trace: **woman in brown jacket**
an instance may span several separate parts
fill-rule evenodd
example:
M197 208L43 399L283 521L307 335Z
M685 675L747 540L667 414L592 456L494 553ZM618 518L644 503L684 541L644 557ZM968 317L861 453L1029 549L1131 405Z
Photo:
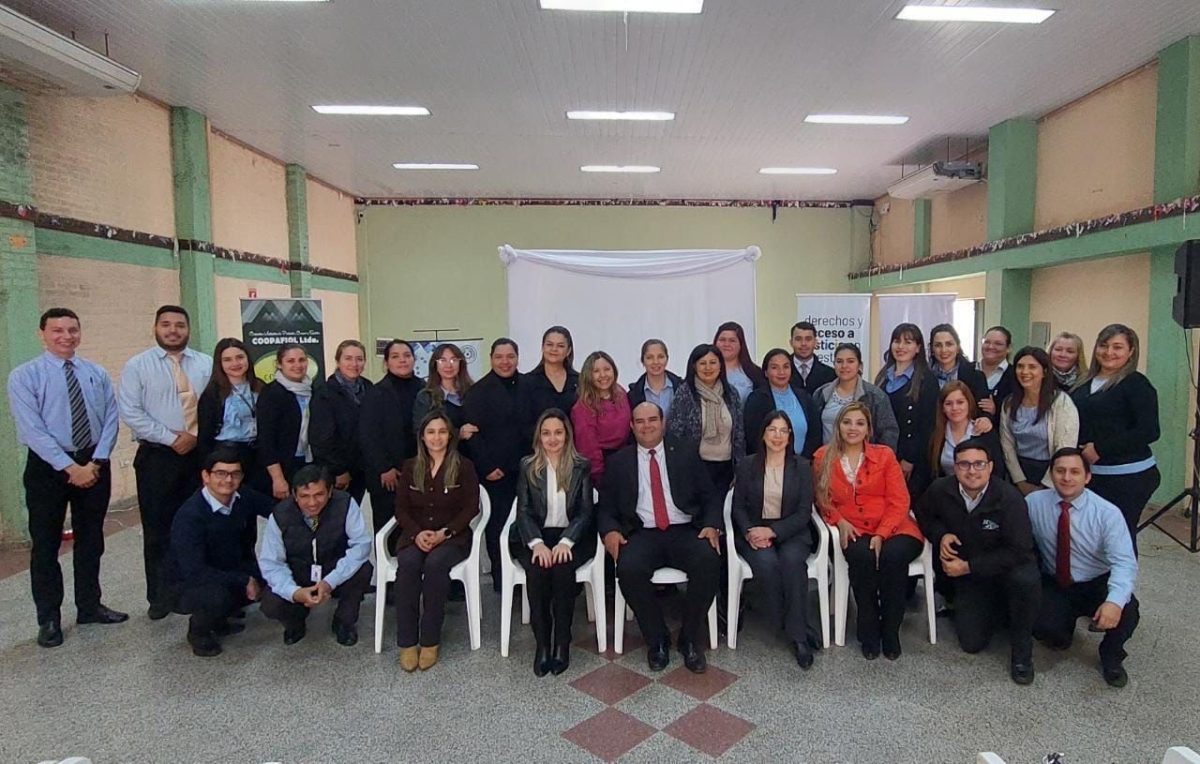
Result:
M417 456L406 461L396 493L395 515L399 526L395 594L401 667L408 672L432 667L437 661L445 604L450 586L449 571L469 554L471 541L470 523L479 511L479 486L474 466L458 453L456 430L443 410L437 409L424 416L418 429Z

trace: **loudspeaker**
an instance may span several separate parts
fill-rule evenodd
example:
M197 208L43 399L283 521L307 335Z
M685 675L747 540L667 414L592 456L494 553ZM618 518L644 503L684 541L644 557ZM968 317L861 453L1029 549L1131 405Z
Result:
M1192 240L1181 246L1177 251L1175 259L1175 272L1179 280L1176 294L1173 299L1173 318L1178 324L1187 329L1200 327L1200 240Z

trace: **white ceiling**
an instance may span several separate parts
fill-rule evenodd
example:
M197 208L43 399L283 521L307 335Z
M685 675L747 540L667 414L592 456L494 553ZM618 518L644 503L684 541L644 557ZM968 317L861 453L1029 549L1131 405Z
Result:
M943 142L945 136L984 136L990 125L1014 116L1037 117L1153 59L1159 49L1200 29L1199 0L1035 0L1026 4L1060 9L1042 26L916 23L893 20L904 0L707 0L701 15L630 14L627 28L620 14L541 11L536 0L335 0L329 3L239 2L235 0L2 0L13 7L101 51L107 31L112 57L142 73L144 93L202 111L224 132L362 196L434 196L842 199L874 197L900 175L899 161ZM323 117L309 108L314 103L423 104L431 118ZM650 124L567 122L564 111L575 108L676 111L676 121ZM912 120L900 128L804 125L809 112L905 114ZM390 166L395 161L477 162L476 172L400 172ZM657 175L583 175L583 164L651 164L663 167ZM760 166L809 165L838 167L835 177L759 176Z

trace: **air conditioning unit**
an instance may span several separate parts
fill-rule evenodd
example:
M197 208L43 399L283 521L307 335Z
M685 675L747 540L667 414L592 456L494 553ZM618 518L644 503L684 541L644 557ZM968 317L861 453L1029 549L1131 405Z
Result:
M955 191L978 182L983 178L982 163L958 161L956 162L937 162L924 169L902 179L888 188L888 193L891 197L903 199L921 199Z
M0 79L27 90L55 95L102 96L133 93L141 81L138 73L11 9L0 4Z

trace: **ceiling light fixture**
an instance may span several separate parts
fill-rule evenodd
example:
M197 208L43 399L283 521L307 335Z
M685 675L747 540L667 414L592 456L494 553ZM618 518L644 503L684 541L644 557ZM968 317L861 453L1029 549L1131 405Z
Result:
M352 105L315 105L311 107L318 113L328 115L361 115L384 116L429 116L430 112L427 108L420 106Z
M833 168L807 167L764 167L759 170L759 174L770 175L835 175L838 171Z
M985 22L1000 23L1041 24L1057 11L1034 8L1011 8L976 6L938 6L910 4L904 7L895 18L902 20L948 22Z
M669 121L674 120L675 116L674 112L656 111L609 111L575 110L566 112L567 118L571 120L595 120L628 121Z
M479 170L479 165L471 163L434 163L411 162L407 163L394 163L393 168L403 170Z
M611 173L629 173L642 174L657 173L661 171L661 167L655 166L633 165L620 166L614 165L587 165L579 167L582 172Z
M543 10L563 10L584 11L698 14L702 12L703 0L540 0L540 5Z
M910 118L906 116L871 115L836 114L810 114L805 119L805 123L824 124L876 125L896 125L905 124Z

